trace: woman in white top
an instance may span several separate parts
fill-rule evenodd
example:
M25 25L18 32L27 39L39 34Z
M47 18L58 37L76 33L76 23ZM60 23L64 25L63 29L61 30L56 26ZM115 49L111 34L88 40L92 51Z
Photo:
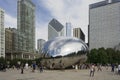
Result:
M28 63L25 64L25 69L28 70Z

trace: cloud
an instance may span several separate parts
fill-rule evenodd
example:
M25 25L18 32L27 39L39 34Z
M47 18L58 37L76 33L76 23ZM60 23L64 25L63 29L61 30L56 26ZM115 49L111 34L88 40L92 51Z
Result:
M88 18L89 4L96 3L94 2L104 1L102 0L33 0L33 2L36 1L35 6L36 4L37 9L36 18L36 40L39 39L43 39L47 40L48 36L48 25L49 21L53 18L55 18L59 21L60 21L64 26L66 22L71 22L73 28L74 27L80 27L82 29L86 36L86 43L87 41L88 23L89 25L88 20L89 22ZM17 25L17 21L16 14L14 14L18 11L11 11L10 14L6 13L5 14L5 27L15 27L16 29ZM16 8L11 8L10 9L8 7L7 7L9 10L8 11L12 10L11 9L16 10ZM15 5L13 5L13 7L17 6ZM12 5L12 2L11 3ZM16 17L13 17L14 16Z
M47 29L48 24L46 23L40 24L42 23L36 22L36 49L37 47L37 40L39 39L43 39L47 41L48 37L47 34L48 36L48 27Z
M88 15L89 11L88 13L89 9L89 4L90 4L101 1L103 0L40 0L47 10L48 9L51 13L51 15L59 21L60 21L64 26L66 22L71 22L73 28L76 27L80 27L82 29L86 36L86 43L88 39L88 23L89 25L88 21L89 21L88 19L89 15L88 17L89 13Z
M37 22L36 25L36 38L41 39L43 39L47 40L47 37L48 33L47 32L48 30L47 25L48 27L47 23L45 24L41 24ZM41 26L43 27L40 27Z
M6 13L5 14L5 27L7 28L8 27L17 28L17 18L13 17L10 15Z

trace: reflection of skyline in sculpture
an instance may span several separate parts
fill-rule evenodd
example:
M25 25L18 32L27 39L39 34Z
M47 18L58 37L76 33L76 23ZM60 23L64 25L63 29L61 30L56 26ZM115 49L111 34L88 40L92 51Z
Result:
M61 60L64 65L64 69L65 68L72 65L76 63L85 62L87 59L86 52L87 54L88 49L87 45L81 40L76 38L70 37L57 37L55 38L51 40L50 40L44 44L43 51L44 57L49 57L49 59L45 59L47 60L44 62L48 64L45 66L50 67L50 65L54 64L54 68L60 68L59 62L61 62Z
M49 41L45 43L43 50L43 53L47 54L52 57L63 56L65 56L71 53L76 52L77 53L79 51L87 51L88 48L86 44L81 40L76 38L68 37L57 37L57 38L50 40Z

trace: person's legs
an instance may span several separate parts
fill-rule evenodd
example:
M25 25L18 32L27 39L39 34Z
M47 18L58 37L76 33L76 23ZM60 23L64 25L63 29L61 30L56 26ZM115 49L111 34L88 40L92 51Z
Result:
M92 71L90 71L90 78L92 75Z
M120 75L120 70L118 70L118 74Z
M21 74L23 74L23 69L21 69Z
M92 73L92 78L94 75L94 70Z

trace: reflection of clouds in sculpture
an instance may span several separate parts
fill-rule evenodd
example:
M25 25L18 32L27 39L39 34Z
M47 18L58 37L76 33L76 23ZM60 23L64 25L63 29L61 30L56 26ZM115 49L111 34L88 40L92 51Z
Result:
M76 52L81 51L85 51L85 53L88 49L87 45L81 40L76 38L70 37L57 37L57 38L50 40L44 44L43 50L43 54L44 53L50 56L54 57L61 56L65 56L74 52L78 53Z

